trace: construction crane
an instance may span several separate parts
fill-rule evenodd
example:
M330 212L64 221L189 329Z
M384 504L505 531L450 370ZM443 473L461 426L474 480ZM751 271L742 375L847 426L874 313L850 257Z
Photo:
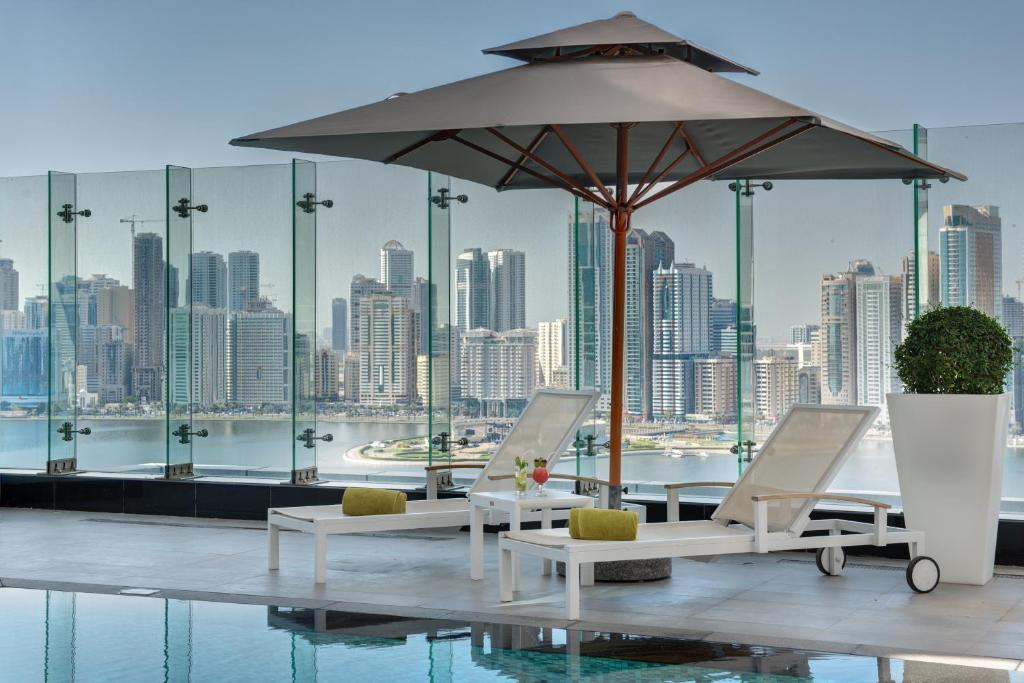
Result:
M119 223L128 223L131 225L130 230L133 241L136 232L135 228L137 223L164 222L164 219L147 219L141 218L134 214L127 218L123 218L119 220Z

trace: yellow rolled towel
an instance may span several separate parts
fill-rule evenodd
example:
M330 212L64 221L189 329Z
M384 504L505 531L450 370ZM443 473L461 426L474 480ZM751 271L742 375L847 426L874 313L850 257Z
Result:
M348 516L358 516L388 514L405 514L407 497L404 492L385 489L351 487L346 489L343 495L342 506L343 513Z
M580 508L570 510L569 526L571 538L588 540L623 541L636 540L638 527L638 516L636 512L604 509Z

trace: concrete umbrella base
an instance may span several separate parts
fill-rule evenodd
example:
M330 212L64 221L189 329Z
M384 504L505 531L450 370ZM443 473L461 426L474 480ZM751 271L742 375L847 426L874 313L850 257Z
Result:
M596 563L594 571L596 582L641 582L661 580L669 578L672 573L672 558L655 558L657 559L629 560ZM557 573L564 578L565 572L564 563L557 562Z

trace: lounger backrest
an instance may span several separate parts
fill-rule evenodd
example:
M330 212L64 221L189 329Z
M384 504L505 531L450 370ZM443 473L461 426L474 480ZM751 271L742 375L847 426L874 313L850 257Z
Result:
M757 455L711 517L722 522L738 522L753 528L754 506L752 500L753 495L784 492L825 493L840 469L877 416L878 407L795 405L787 413L765 442ZM770 503L768 507L768 531L788 531L801 534L815 504L814 500L797 499Z
M592 416L599 393L594 391L577 391L546 389L539 388L472 487L469 493L509 490L514 490L514 483L511 479L491 480L490 476L514 474L514 462L517 455L526 458L532 471L534 458L541 457L548 459L548 468L553 469L558 459L575 439L577 431L587 418Z

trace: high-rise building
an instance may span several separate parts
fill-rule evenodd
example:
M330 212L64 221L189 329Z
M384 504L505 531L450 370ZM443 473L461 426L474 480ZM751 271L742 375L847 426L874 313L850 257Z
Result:
M490 250L487 254L489 266L489 303L490 329L498 332L525 328L526 324L525 304L526 294L526 275L525 252L509 249Z
M901 317L904 327L917 316L915 284L916 274L914 252L912 250L901 259L901 271L903 286L903 301L901 313ZM940 258L937 252L929 250L927 258L928 277L927 300L922 302L921 313L940 304Z
M359 354L351 351L344 355L343 379L342 386L343 396L346 401L358 402L360 393L360 363Z
M341 354L333 349L321 348L316 352L314 374L314 394L317 400L335 401L339 396L339 376L341 372Z
M691 263L678 263L666 268L658 267L652 277L653 310L652 315L653 347L652 360L652 412L655 417L678 418L690 411L694 389L693 369L688 374L687 367L697 357L709 355L711 348L711 333L710 316L712 297L712 274L704 268L699 268Z
M736 331L737 313L735 301L730 299L721 299L713 298L710 314L711 334L711 353L719 354L735 355L737 351L736 342Z
M129 388L129 348L124 338L124 328L114 325L105 325L97 329L97 370L96 393L101 404L124 402L128 398Z
M518 415L531 397L536 385L536 332L528 329L510 330L500 333L485 329L475 329L463 333L461 357L461 400L475 403L481 416L496 416L505 417Z
M134 237L133 250L134 328L135 344L132 384L134 394L149 401L158 401L162 399L162 389L161 382L165 358L164 349L164 336L166 315L165 296L168 287L164 275L174 275L173 280L177 280L176 274L167 274L163 253L163 238L155 233L139 233Z
M367 277L361 274L356 274L352 279L350 287L349 308L350 322L349 333L349 349L357 353L360 348L360 309L361 301L372 294L386 291L383 283L376 279Z
M610 390L611 369L612 276L614 261L613 240L607 211L581 202L579 215L570 217L568 227L568 338L574 341L569 344L569 375L579 378L581 388L593 388L605 394Z
M941 301L944 306L971 306L999 320L1002 315L1002 263L1001 220L998 206L985 206L945 205L944 210L944 223L940 231L940 283Z
M456 325L463 330L486 328L491 324L490 315L490 265L487 257L479 247L465 250L457 256L455 265L456 275Z
M384 244L380 251L380 281L386 290L398 296L411 299L414 279L414 253L395 240L390 240Z
M226 309L228 304L227 289L228 284L227 267L221 254L208 251L198 251L191 255L191 271L189 281L189 289L191 296L190 303L213 309Z
M566 384L556 383L556 374L566 377L564 370L568 358L567 349L567 322L564 318L551 321L540 322L538 326L537 349L538 382L542 386L561 387L568 388ZM564 369L560 374L559 369Z
M796 344L811 343L812 339L818 332L820 328L819 325L812 324L791 325L790 332L790 344Z
M24 303L25 323L26 329L43 329L48 327L48 320L49 298L46 296L35 296L25 299Z
M229 400L236 404L252 406L287 403L290 399L290 386L289 369L286 361L290 328L290 318L276 308L259 312L237 311L232 313L229 324L230 386Z
M260 296L260 257L258 253L245 250L228 253L228 269L229 307L231 311L252 311L257 309Z
M19 294L19 273L14 267L14 263L13 259L7 258L0 258L0 310L17 310L20 299Z
M1012 337L1020 337L1024 336L1024 302L1014 297L1008 296L1004 296L1002 305L1003 315L1002 321L1008 335Z
M450 404L450 374L451 360L448 356L434 357L431 364L431 357L425 354L421 354L416 356L416 392L420 400L426 408L429 400L436 409L441 406L446 406Z
M359 401L364 404L378 406L391 406L407 404L413 401L415 396L415 368L413 316L409 299L390 292L379 292L368 295L359 302Z
M692 412L717 422L727 423L735 421L737 416L736 367L736 357L698 358L692 362L694 377L694 404Z
M128 346L134 345L134 294L131 288L119 285L102 289L96 292L96 323L97 327L115 325L123 328L123 339Z
M798 399L798 364L796 359L777 355L773 355L755 359L754 364L755 408L757 419L776 422L782 418L789 409Z
M856 405L856 377L855 282L853 273L848 272L835 275L824 275L821 284L821 322L819 334L822 352L821 380L821 403L833 405Z
M195 406L204 409L222 406L228 402L227 379L229 375L228 356L228 312L222 308L209 308L202 306L193 306L191 328L191 381L192 401Z
M891 362L894 349L892 338L890 279L883 274L870 275L857 275L855 286L855 332L856 404L885 407L887 393L892 391L892 373Z
M431 283L425 278L417 277L413 283L412 294L412 306L415 316L414 322L416 343L414 351L418 354L427 354L431 348L430 331L433 324L435 337L448 322L437 319L436 284Z
M814 366L805 366L797 370L797 402L801 404L812 404L816 405L821 403L821 386L820 367Z
M653 345L653 332L652 317L653 311L652 280L655 269L671 267L675 251L673 241L663 232L648 233L640 229L633 229L627 236L626 256L625 359L625 408L628 413L650 418L652 410L652 393L651 389Z
M349 349L349 334L348 303L346 299L341 297L337 297L332 300L331 348L335 351L344 354Z
M4 402L19 403L33 403L46 400L48 392L48 335L46 329L27 329L25 330L6 330L0 333L0 396Z
M0 310L0 332L7 330L21 330L27 328L26 321L26 317L23 311L17 310Z

